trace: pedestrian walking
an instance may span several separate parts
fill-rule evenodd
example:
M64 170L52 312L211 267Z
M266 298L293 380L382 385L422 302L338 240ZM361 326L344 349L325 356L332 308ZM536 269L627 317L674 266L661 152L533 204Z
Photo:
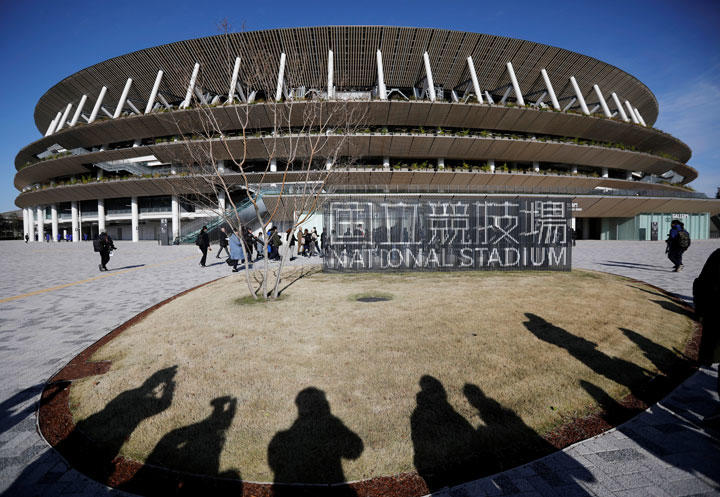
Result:
M673 271L677 272L683 269L683 254L689 247L691 243L689 234L684 228L684 224L680 221L676 219L671 222L671 228L666 241L666 253L673 264Z
M201 230L196 239L195 243L199 248L203 254L199 264L202 267L206 267L206 263L207 253L209 249L211 252L209 237L207 233L207 226L203 226Z
M325 230L323 230L320 236L321 250L321 254L323 257L327 255L327 235Z
M297 250L297 254L298 256L302 254L304 245L304 241L302 228L298 228L296 239L298 246Z
M27 244L29 240L29 236L26 232L25 237L25 243Z
M221 227L220 231L219 248L215 258L220 258L222 251L225 250L227 256L230 257L230 253L228 250L228 238L225 227Z
M93 241L94 249L95 251L100 253L101 261L98 267L100 271L108 271L107 264L110 259L110 254L112 250L116 250L112 238L107 233L103 232L98 235L98 237Z
M229 239L229 259L232 264L233 268L233 272L238 272L238 264L245 264L245 257L243 249L243 244L238 236L234 233L232 233ZM249 265L249 259L248 262Z

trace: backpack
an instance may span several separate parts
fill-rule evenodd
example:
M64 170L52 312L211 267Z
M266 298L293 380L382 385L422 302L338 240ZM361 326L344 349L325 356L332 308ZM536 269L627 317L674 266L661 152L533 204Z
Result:
M102 240L100 237L100 235L97 236L97 237L93 239L93 246L94 252L100 252L101 250L102 244Z
M678 232L677 239L678 247L683 250L687 250L691 244L691 240L688 231L682 230Z

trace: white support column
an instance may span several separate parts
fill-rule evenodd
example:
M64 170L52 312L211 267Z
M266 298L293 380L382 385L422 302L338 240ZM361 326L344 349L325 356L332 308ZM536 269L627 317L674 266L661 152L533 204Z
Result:
M380 50L378 49L376 53L377 64L378 86L379 97L382 101L387 99L387 92L384 80L384 72L383 68L382 55Z
M444 169L445 167L445 165L444 158L437 158L437 165L438 169Z
M236 57L235 61L229 89L228 94L228 99L227 103L232 104L234 101L235 94L239 72L240 67L241 59L240 57Z
M495 161L493 160L488 160L487 162L490 168L490 172L493 173L494 173L496 168L495 167Z
M276 158L272 158L270 162L270 172L276 172L277 170L277 160Z
M548 92L554 109L559 111L561 109L555 92L548 75L546 69L543 68L541 71L541 74Z
M128 77L124 88L113 115L113 118L117 118L120 116L126 101L132 83L132 79Z
M71 234L73 243L77 243L79 240L79 226L78 209L78 205L77 201L71 201L71 218L72 230Z
M102 105L102 103L107 91L107 87L103 86L97 99L90 116L87 124L93 123L96 118L99 111Z
M200 66L200 63L195 63L193 69L190 79L185 98L181 104L180 103L180 108L183 109L187 108L190 105L192 96L195 86Z
M390 159L388 156L384 156L383 159L383 169L390 169Z
M83 94L76 110L70 123L69 122L69 127L71 127L75 126L80 116L84 106L87 100L87 95Z
M644 120L640 114L638 109L636 108L634 108L634 112L636 117L640 123L642 125L646 127L647 126Z
M574 96L569 102L562 110L564 112L571 108L577 100L576 96L575 98Z
M521 91L520 87L513 69L511 62L507 62L506 65L513 87L516 98L517 104L524 107L525 103Z
M106 231L106 221L104 203L104 199L97 199L98 205L98 232L101 233Z
M27 207L28 221L28 233L30 242L35 241L35 235L36 231L35 230L34 211L32 207Z
M220 215L221 215L225 212L226 208L226 195L224 189L220 189L217 196L218 198L218 210Z
M625 104L629 115L633 123L637 124L641 124L640 123L635 114L632 106L628 100L625 100Z
M69 114L73 104L72 103L68 103L64 112L55 130L55 132L57 132L61 130L64 126L67 121Z
M44 206L37 206L37 225L38 239L40 242L44 242L44 236L45 238L44 232L45 210Z
M436 96L433 78L432 75L429 57L429 54L425 51L423 55L426 75L430 100L433 102L436 100Z
M284 81L284 74L286 59L286 55L283 51L281 54L277 82L275 100L280 101L282 97L282 92Z
M533 171L537 173L538 172L540 171L540 162L538 161L534 161L533 164Z
M134 196L131 199L131 218L132 242L139 242L139 218L138 201L138 197Z
M171 201L172 223L171 227L173 240L180 236L180 222L179 203L178 198L175 194L171 196Z
M482 93L480 89L478 80L475 68L474 63L471 56L467 56L467 61L472 83L474 92L479 103L482 104L483 102Z
M571 76L570 79L571 84L573 87L576 94L577 99L582 111L585 115L589 115L590 113L582 93L580 89L574 76Z
M603 110L604 115L609 118L613 116L612 115L607 104L601 91L598 85L596 83L593 87L593 88L599 100L601 106Z
M145 115L151 112L153 108L159 88L163 75L163 71L159 70L158 72L145 109Z
M51 204L51 230L52 242L57 242L59 230L58 221L57 204Z
M572 165L571 168L571 173L574 174L578 174L578 169L577 165Z
M487 90L484 92L487 100L488 104L494 104L492 97L488 91Z
M331 170L333 165L333 158L331 157L327 157L326 160L325 169L327 170Z
M604 178L608 178L609 176L609 171L607 167L603 167L601 171L601 177Z
M333 51L329 49L328 54L328 80L327 84L328 90L327 88L328 99L334 99L335 94L334 91L334 68Z
M614 91L611 95L611 96L621 117L625 122L629 122L629 118L628 118L618 97Z
M44 136L50 136L53 132L57 123L55 118L53 118L50 123L48 127Z
M27 208L23 208L22 210L23 214L23 240L25 235L29 233L28 226L28 215Z
M51 127L48 132L48 135L51 135L55 133L59 125L62 114L61 112L58 112L52 123Z

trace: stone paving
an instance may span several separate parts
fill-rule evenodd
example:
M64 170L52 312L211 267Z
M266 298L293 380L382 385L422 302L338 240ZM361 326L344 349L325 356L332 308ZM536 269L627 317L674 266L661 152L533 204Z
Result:
M228 274L229 268L209 254L207 269L196 266L200 256L194 246L161 247L149 242L136 244L119 242L108 273L97 271L98 256L88 243L51 245L0 241L0 373L5 380L0 388L0 495L74 496L127 495L88 479L67 466L63 459L41 438L36 429L36 407L44 382L80 351L140 311L186 289ZM718 369L702 369L664 400L618 428L524 466L440 492L435 495L466 497L493 495L592 495L603 496L660 495L720 495L720 434L704 429L702 419L720 408L714 389ZM574 266L600 270L644 280L689 299L692 283L710 252L720 246L720 241L695 241L686 255L685 271L672 274L662 242L604 242L580 241L574 251ZM300 258L294 263L316 263L320 260Z

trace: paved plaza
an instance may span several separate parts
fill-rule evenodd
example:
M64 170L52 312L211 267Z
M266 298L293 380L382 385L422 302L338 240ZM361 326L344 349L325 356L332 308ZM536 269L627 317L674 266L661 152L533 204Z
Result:
M66 496L127 495L90 480L67 466L63 460L40 436L36 428L36 406L45 381L80 351L139 312L182 291L231 273L227 265L209 253L207 269L198 267L199 254L195 246L162 247L149 242L138 243L120 242L106 274L98 272L98 258L90 243L49 245L17 242L0 242L0 372L5 380L0 387L0 493L11 495ZM664 400L618 428L521 467L436 493L454 497L469 497L491 495L548 495L647 496L720 495L720 433L706 430L702 419L720 408L714 389L717 373L716 369L701 369ZM664 242L614 242L579 241L573 252L573 266L624 275L651 283L690 301L692 283L710 253L720 246L720 241L695 241L685 257L685 270L674 274L664 254ZM300 258L294 263L320 263L319 259Z

